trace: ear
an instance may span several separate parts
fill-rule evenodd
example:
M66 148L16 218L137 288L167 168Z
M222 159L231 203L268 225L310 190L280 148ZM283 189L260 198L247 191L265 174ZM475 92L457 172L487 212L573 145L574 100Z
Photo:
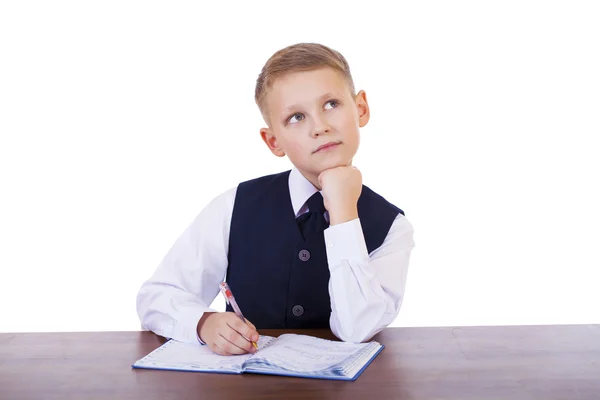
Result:
M263 140L271 152L276 156L281 157L285 156L285 152L279 146L277 138L269 128L261 128L260 133Z
M364 127L368 122L370 118L370 112L365 91L361 90L355 97L355 102L357 109L358 115L359 127Z

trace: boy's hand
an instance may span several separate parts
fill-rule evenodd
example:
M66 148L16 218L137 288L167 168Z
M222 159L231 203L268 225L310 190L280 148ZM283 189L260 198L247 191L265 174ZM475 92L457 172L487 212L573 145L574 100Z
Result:
M350 166L340 166L322 171L318 178L324 200L324 205L329 213L330 225L340 224L358 218L357 203L362 190L362 176L360 172L356 167Z
M216 313L205 313L198 323L197 327L198 335L214 353L222 355L234 355L252 353L256 351L252 344L249 340L256 342L259 340L259 336L254 325L248 320L246 325L235 313L229 312L220 312Z

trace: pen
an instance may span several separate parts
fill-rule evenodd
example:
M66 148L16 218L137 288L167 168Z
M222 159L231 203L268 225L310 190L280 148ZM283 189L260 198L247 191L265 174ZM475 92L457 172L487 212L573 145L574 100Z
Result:
M234 311L237 316L245 323L247 322L241 311L231 291L231 290L226 282L222 282L220 285L220 290L228 304L230 304ZM256 342L251 341L252 345L258 350L258 346Z

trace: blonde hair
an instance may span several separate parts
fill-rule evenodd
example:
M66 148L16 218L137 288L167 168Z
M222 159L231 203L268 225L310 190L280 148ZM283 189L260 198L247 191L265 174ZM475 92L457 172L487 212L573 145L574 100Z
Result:
M305 71L310 71L326 67L332 68L340 73L347 80L351 93L355 95L355 90L353 81L348 63L341 53L326 46L315 43L299 43L284 48L273 54L267 61L257 79L255 90L255 100L263 117L267 120L267 115L265 101L266 95L276 79L287 73Z

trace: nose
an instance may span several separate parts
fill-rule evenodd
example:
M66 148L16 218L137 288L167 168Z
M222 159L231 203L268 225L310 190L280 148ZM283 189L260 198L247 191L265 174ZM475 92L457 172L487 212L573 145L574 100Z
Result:
M313 121L314 121L312 129L312 135L313 137L317 137L321 135L326 134L330 132L330 127L326 120L320 116L316 116L318 117L315 117Z

